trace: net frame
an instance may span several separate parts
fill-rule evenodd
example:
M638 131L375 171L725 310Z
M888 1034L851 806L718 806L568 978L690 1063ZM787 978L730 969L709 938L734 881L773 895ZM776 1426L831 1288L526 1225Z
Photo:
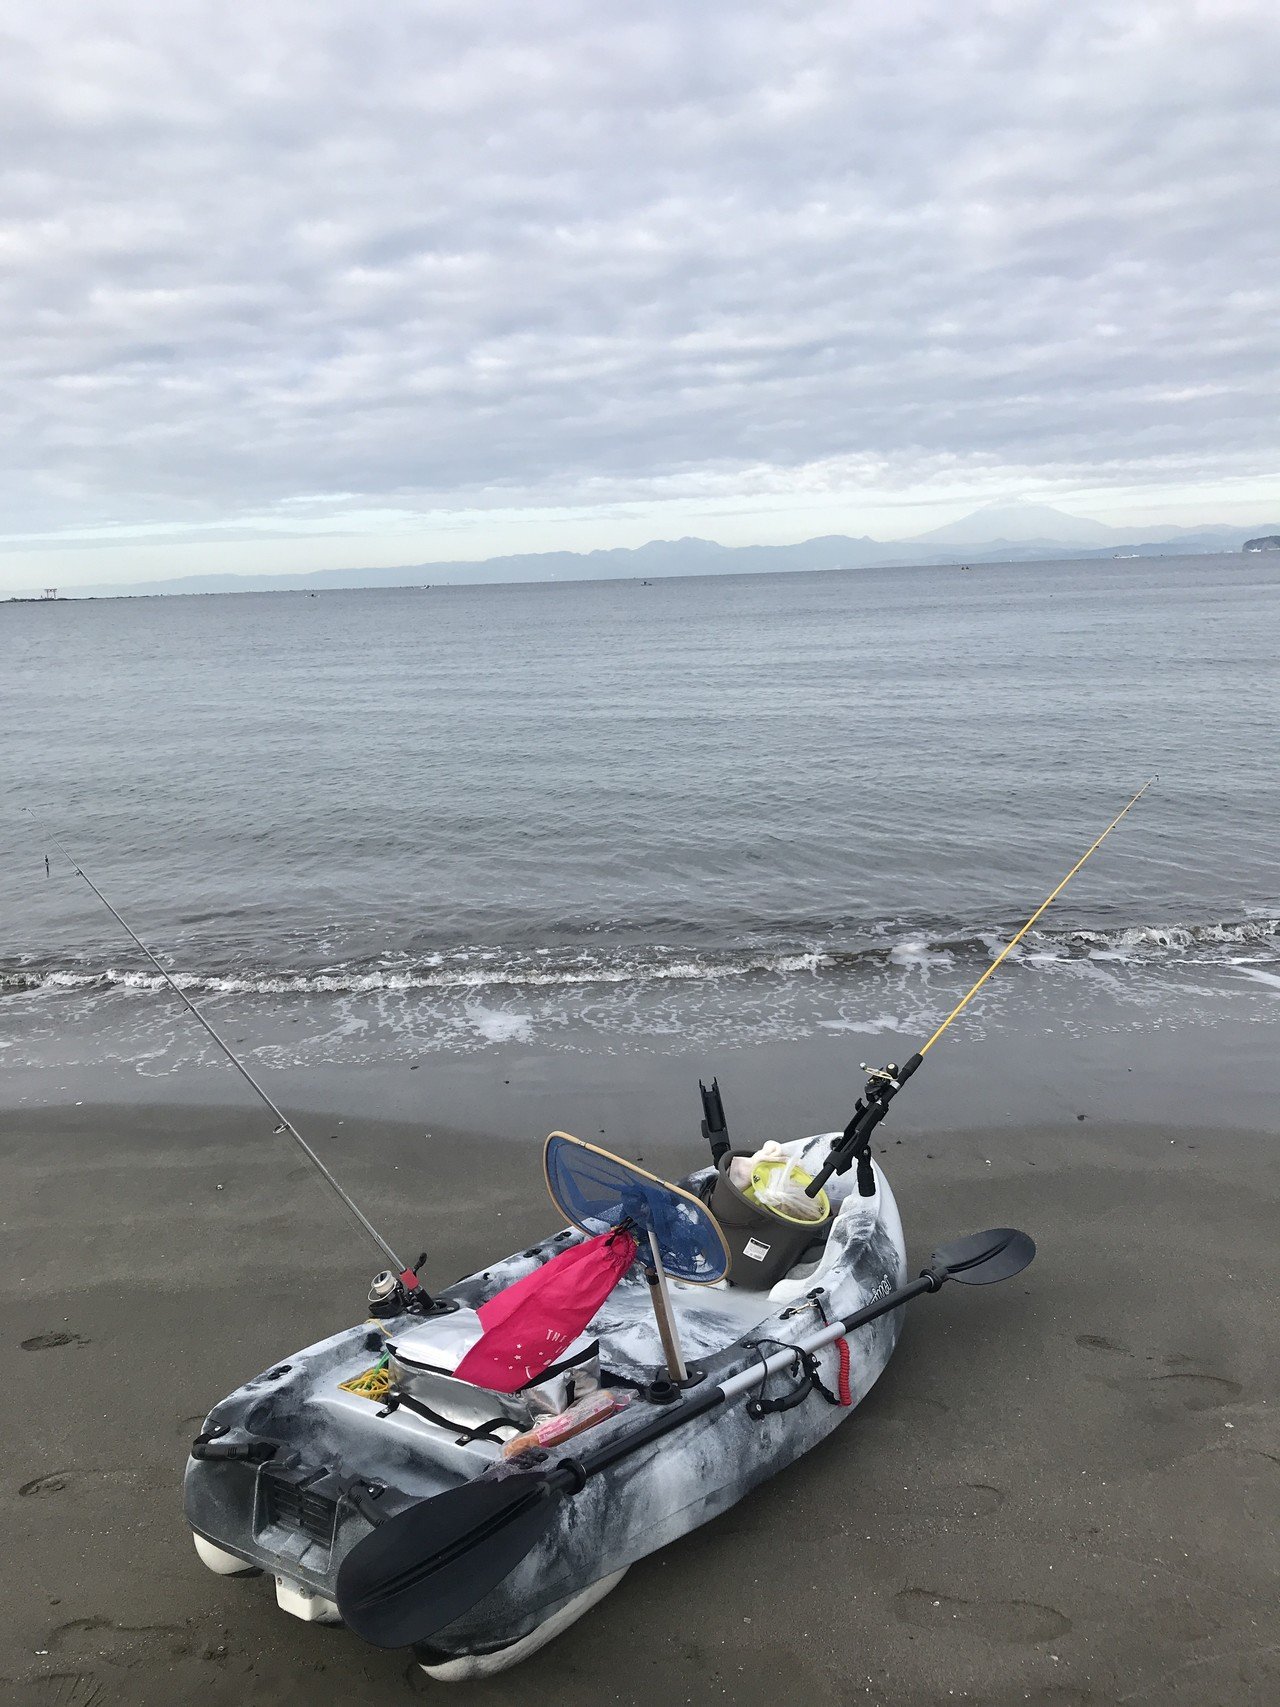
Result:
M573 1213L568 1205L560 1200L553 1187L548 1159L553 1141L562 1141L605 1160L675 1199L682 1200L694 1207L700 1223L714 1232L724 1262L720 1272L709 1279L684 1274L679 1266L673 1266L664 1254L662 1260L668 1276L683 1285L716 1286L729 1275L732 1254L719 1223L706 1204L698 1196L603 1148L558 1129L550 1133L544 1143L543 1156L544 1179L551 1201L572 1225L589 1234L599 1233L600 1227L589 1227ZM644 1262L647 1237L641 1246L640 1260ZM653 1230L646 1227L641 1230L647 1235Z

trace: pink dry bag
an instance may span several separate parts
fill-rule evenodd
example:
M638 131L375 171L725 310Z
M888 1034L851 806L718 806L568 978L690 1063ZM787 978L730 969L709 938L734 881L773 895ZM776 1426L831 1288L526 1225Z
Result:
M477 1313L485 1331L453 1371L458 1378L493 1391L512 1393L542 1375L583 1331L634 1259L638 1245L630 1233L614 1229L569 1248L480 1307Z

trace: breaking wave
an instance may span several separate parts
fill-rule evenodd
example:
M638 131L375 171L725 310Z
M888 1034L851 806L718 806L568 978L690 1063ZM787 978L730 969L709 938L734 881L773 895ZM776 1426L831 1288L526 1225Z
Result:
M310 996L371 996L420 992L479 996L485 992L712 984L735 980L856 978L858 973L890 968L927 977L931 969L982 963L998 954L1008 936L876 926L860 942L737 948L717 952L670 946L520 949L473 947L415 957L392 955L369 961L308 969L244 967L217 971L173 971L178 986L193 995ZM1244 964L1251 949L1264 963L1280 956L1280 915L1210 923L1141 924L1111 930L1065 929L1032 931L1009 957L1035 970L1050 970L1061 963L1094 960L1153 966L1170 960L1229 966ZM147 970L24 962L0 968L0 996L120 991L155 992L165 987L160 974Z

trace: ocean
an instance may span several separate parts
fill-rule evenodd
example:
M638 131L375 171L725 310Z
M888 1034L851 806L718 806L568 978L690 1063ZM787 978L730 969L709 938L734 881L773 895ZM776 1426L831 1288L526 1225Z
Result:
M96 1066L162 1079L211 1059L211 1048L49 841L58 834L140 934L262 1067L375 1065L514 1047L576 1056L726 1050L836 1036L878 1054L930 1029L1147 776L1160 778L964 1016L972 1037L1023 1029L1032 1011L1061 1031L1273 1024L1280 1015L1280 879L1277 875L1280 563L1253 555L660 580L0 604L0 690L5 752L0 850L0 1071Z

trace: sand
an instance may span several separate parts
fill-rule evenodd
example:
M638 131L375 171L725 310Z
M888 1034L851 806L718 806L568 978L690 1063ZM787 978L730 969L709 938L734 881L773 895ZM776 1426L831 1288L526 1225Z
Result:
M1280 1700L1280 1442L1275 1302L1280 1293L1275 1138L1251 1132L1080 1122L1065 1108L1052 1127L981 1133L885 1127L885 1155L915 1256L949 1235L1011 1221L1037 1236L1041 1255L1024 1277L988 1292L955 1288L915 1305L900 1352L864 1407L818 1451L715 1524L636 1567L599 1609L519 1670L455 1691L468 1704L660 1703L1115 1704L1239 1704ZM56 1707L380 1702L448 1694L397 1655L372 1651L341 1630L304 1626L277 1610L268 1580L215 1579L197 1561L181 1516L180 1483L187 1444L211 1404L254 1371L359 1316L368 1275L379 1265L302 1162L253 1110L147 1104L8 1110L0 1128L4 1381L0 1386L5 1547L0 1551L0 1701ZM523 1122L481 1133L312 1113L305 1122L367 1209L412 1256L428 1243L430 1277L445 1282L555 1224ZM648 1150L659 1167L701 1161L692 1139Z

